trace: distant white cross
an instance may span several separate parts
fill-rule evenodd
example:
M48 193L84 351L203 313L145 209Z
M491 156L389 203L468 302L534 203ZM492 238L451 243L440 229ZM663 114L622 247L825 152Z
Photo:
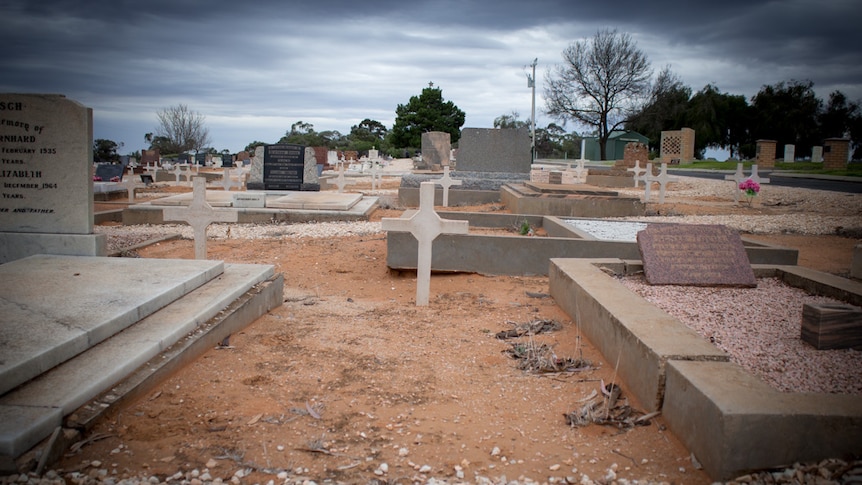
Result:
M646 169L641 168L639 164L639 160L636 160L634 167L625 170L629 172L633 172L634 176L633 175L634 181L634 187L637 188L639 184L639 181L641 181L644 173L646 173Z
M586 183L586 176L588 173L588 169L585 168L584 165L585 160L579 159L574 169L571 165L567 166L567 172L573 172L578 183Z
M734 202L739 202L740 191L739 186L748 177L759 184L766 184L770 183L770 178L761 178L758 173L758 165L756 164L752 165L752 171L751 176L745 177L743 171L743 163L738 163L737 165L736 172L732 175L725 175L725 180L729 180L734 182Z
M427 306L429 302L431 268L433 240L441 234L466 234L468 230L468 221L461 221L447 220L440 218L434 210L435 183L430 181L420 183L420 209L408 218L382 218L381 223L382 229L386 231L398 231L409 232L418 240L417 267L417 283L416 306Z
M327 179L327 183L336 185L338 188L337 193L343 193L344 186L350 184L354 184L357 182L354 180L347 180L344 174L344 163L342 162L338 164L338 176L334 179Z
M445 207L448 207L448 202L449 188L454 185L462 185L463 181L458 179L451 178L450 173L450 169L447 164L444 168L444 173L443 177L439 179L433 180L434 184L442 186L443 190L443 201L442 205Z
M208 226L214 222L237 222L238 214L232 210L214 210L206 200L206 179L202 177L193 177L193 196L189 207L167 207L163 209L163 221L182 221L192 226L194 231L195 259L207 259L206 243Z
M177 164L174 169L173 172L176 178L176 184L180 184L180 179L184 172L179 164Z
M370 171L372 179L372 190L374 190L382 185L382 178L378 160L373 160L371 163L371 167Z
M128 176L125 178L121 184L127 190L129 203L134 203L135 199L135 190L139 185L135 179L134 169L130 167Z
M660 188L659 203L664 203L665 192L666 190L666 185L671 182L678 182L680 178L671 176L667 172L667 163L662 163L660 173L658 176L652 176L652 163L647 163L647 171L644 178L646 184L645 193L645 202L649 202L650 193L650 185L654 182L659 182Z
M237 187L241 188L241 182L237 183L233 181L232 174L232 168L224 168L224 171L221 183L225 191L230 191L231 187L237 186Z

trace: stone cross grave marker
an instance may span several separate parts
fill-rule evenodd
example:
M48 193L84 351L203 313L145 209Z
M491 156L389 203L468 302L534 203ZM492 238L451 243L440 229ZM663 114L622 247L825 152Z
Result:
M631 168L625 170L629 172L633 172L634 186L636 189L638 186L640 181L645 179L642 178L647 171L647 169L641 168L639 164L639 160L635 160L635 166ZM651 165L650 168L651 171ZM645 183L646 186L646 180Z
M567 168L567 171L574 172L577 183L586 183L586 175L588 174L589 170L584 167L585 160L579 158L576 165L573 169L570 164Z
M206 179L202 177L195 177L193 181L193 196L189 207L166 207L163 211L163 220L168 221L182 221L192 226L194 231L195 259L206 259L207 251L206 247L207 231L208 226L214 222L237 222L239 216L235 211L229 210L215 211L206 200Z
M130 167L128 176L124 178L124 180L119 184L127 190L129 203L135 203L135 190L139 185L138 181L135 178L134 169Z
M442 186L443 190L443 201L442 205L445 207L448 207L448 202L449 188L454 185L460 185L464 182L461 180L451 178L450 173L450 169L448 165L443 167L444 171L443 177L439 179L433 180L434 184Z
M761 185L770 183L770 179L760 177L758 173L758 165L756 164L752 165L752 171L751 176L745 178L743 171L743 163L738 163L735 174L729 175L725 175L725 180L729 180L734 182L734 202L739 202L740 191L739 186L746 178L749 178Z
M334 179L327 179L327 183L336 185L338 188L337 193L343 193L344 187L347 185L351 185L357 182L354 180L347 180L344 174L344 161L338 163L338 176Z
M649 224L647 228L637 233L637 245L642 259L645 277L648 283L652 285L729 286L748 287L756 287L757 283L741 238L737 232L725 226L718 225L658 224Z
M372 160L370 169L371 177L372 190L382 186L382 177L379 160Z
M241 189L241 185L242 185L241 181L234 181L232 177L232 168L224 168L224 173L221 182L222 187L226 191L230 191L231 187L237 187Z
M659 198L659 203L664 203L664 201L666 186L669 182L678 182L680 178L671 176L667 172L667 163L662 163L660 173L658 176L652 176L652 164L648 162L646 173L644 176L645 184L645 202L649 202L650 196L650 187L653 182L658 182L660 187Z
M180 164L175 164L173 172L176 178L175 183L178 184L180 183L180 179L184 174L184 172L181 167Z
M432 256L432 244L434 239L441 234L466 234L468 230L468 221L461 221L447 220L440 218L434 210L435 183L430 181L420 183L420 209L408 218L382 218L381 223L382 229L386 231L402 231L409 232L418 240L417 267L417 283L416 306L427 306L429 302L431 268Z

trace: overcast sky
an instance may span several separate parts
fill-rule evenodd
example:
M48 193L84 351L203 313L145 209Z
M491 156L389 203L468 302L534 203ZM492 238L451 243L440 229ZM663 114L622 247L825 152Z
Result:
M236 152L255 140L274 144L298 119L313 124L316 131L337 130L344 134L366 117L392 128L397 104L404 104L431 82L467 114L465 127L492 127L494 118L517 110L522 120L530 118L531 94L525 75L537 57L537 124L542 127L553 120L543 114L542 88L548 69L559 62L564 48L607 27L629 33L657 71L668 64L695 93L711 82L723 92L751 97L763 86L785 81L810 79L822 100L838 88L852 100L862 99L862 0L727 0L715 1L433 0L418 2L403 0L318 0L310 2L237 0L0 0L0 92L59 93L94 109L94 136L124 143L121 155L145 148L144 133L155 131L157 110L182 103L205 116L214 148Z

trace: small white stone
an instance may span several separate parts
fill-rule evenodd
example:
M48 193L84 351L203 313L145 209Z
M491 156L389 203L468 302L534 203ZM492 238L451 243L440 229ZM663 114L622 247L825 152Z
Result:
M277 478L280 480L286 480L288 477L288 473L284 471L282 471L277 474Z
M499 456L501 452L500 448L495 446L491 451L490 454L492 456Z
M405 447L401 447L398 451L398 455L402 457L404 457L408 455L409 453L409 449Z
M549 467L550 472L551 471L556 471L560 469L561 467L562 466L558 464L554 464Z
M419 472L422 473L427 473L431 471L432 469L432 467L428 465L424 465L420 467Z

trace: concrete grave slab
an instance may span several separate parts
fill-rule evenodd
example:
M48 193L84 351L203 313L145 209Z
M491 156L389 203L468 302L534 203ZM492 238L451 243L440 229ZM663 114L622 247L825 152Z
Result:
M188 206L192 203L193 197L193 193L189 192L152 200L148 203L155 206L166 206L175 207ZM207 190L205 195L207 203L212 207L231 207L233 204L233 197L236 192L225 191L221 190L213 191Z
M3 357L0 367L0 394L7 391L81 352L152 313L222 273L223 263L216 261L163 260L39 255L0 265L0 334L5 335L0 345Z
M655 285L731 286L756 287L757 283L741 238L737 232L725 226L714 225L664 224L660 225L651 224L637 234L638 247L643 263L645 276L648 283Z
M239 192L233 194L233 199L232 206L236 208L264 208L266 205L266 194L263 192Z
M16 456L30 448L61 424L62 417L75 411L104 390L108 389L185 336L221 312L257 284L274 277L274 266L268 265L226 264L222 274L191 292L119 333L93 347L86 352L55 367L46 373L0 398L0 454Z
M349 210L362 199L362 194L356 193L311 192L294 192L274 199L267 202L267 207L275 209L293 209L316 210Z

